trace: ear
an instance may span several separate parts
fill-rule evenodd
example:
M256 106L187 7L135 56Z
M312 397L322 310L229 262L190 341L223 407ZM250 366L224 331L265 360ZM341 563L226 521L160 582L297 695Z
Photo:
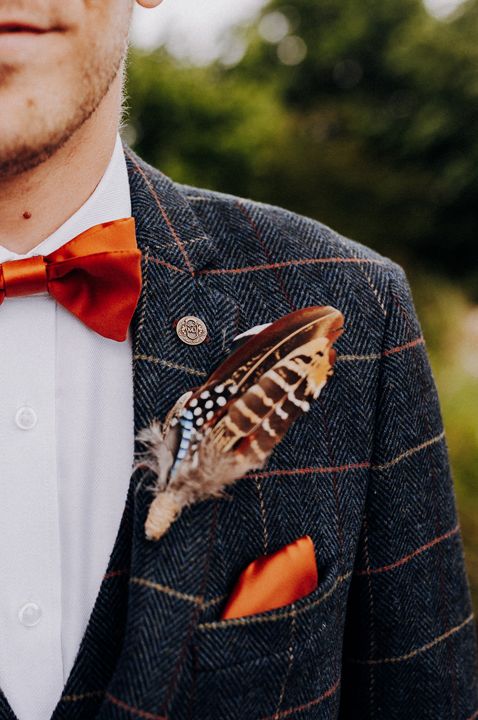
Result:
M163 0L136 0L137 3L141 6L145 8L153 8L158 6L162 1Z

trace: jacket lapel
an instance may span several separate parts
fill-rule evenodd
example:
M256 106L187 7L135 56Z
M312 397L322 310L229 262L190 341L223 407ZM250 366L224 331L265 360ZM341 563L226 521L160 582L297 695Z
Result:
M136 220L137 241L143 255L143 290L138 304L133 330L135 389L135 431L150 422L153 417L163 418L173 403L186 389L201 384L215 366L228 351L238 320L238 306L229 293L229 275L201 275L201 271L218 263L219 250L213 238L208 235L188 202L169 178L146 164L125 145L132 198L132 212ZM177 321L185 315L197 316L207 325L208 339L199 345L189 345L180 340L175 329Z
M207 235L190 205L166 176L150 167L125 145L138 244L143 254L143 289L133 322L135 422L136 433L154 418L162 419L178 397L188 389L200 385L228 352L238 321L238 306L228 292L228 279L221 275L202 277L199 271L217 262L218 249L213 239ZM215 502L205 502L186 510L160 542L147 541L144 536L144 524L152 495L148 487L153 479L138 471L132 478L131 555L127 611L122 649L98 718L117 717L118 708L147 717L166 717L183 669L184 651L196 620L206 582L209 554L214 541ZM188 345L179 339L175 327L178 320L185 315L197 316L208 328L208 340L198 345ZM135 451L145 450L136 442Z

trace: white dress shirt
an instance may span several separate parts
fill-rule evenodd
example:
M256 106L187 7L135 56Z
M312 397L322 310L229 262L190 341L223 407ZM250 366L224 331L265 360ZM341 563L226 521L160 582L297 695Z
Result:
M35 295L5 298L0 308L0 686L19 720L49 720L69 675L108 564L124 508L134 457L134 426L131 331L124 343L101 337L55 301L47 292ZM94 224L132 215L127 167L119 134L105 174L88 200L62 226L23 256L0 246L0 262L49 253Z

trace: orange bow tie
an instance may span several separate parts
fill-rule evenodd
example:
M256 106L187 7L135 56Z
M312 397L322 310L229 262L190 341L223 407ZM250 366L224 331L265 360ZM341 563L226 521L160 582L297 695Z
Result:
M0 263L0 304L8 297L28 295L46 291L90 328L105 337L119 341L126 340L128 328L139 298L142 283L141 268L141 251L137 248L134 217L129 217L93 226L46 256L41 255Z

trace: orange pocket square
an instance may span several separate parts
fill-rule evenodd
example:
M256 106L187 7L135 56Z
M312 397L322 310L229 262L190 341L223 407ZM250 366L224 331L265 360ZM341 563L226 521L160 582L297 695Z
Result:
M260 557L253 561L242 571L221 615L221 619L231 619L259 613L289 604L312 592L318 586L318 573L313 542L310 536L306 535L288 544L272 554Z

